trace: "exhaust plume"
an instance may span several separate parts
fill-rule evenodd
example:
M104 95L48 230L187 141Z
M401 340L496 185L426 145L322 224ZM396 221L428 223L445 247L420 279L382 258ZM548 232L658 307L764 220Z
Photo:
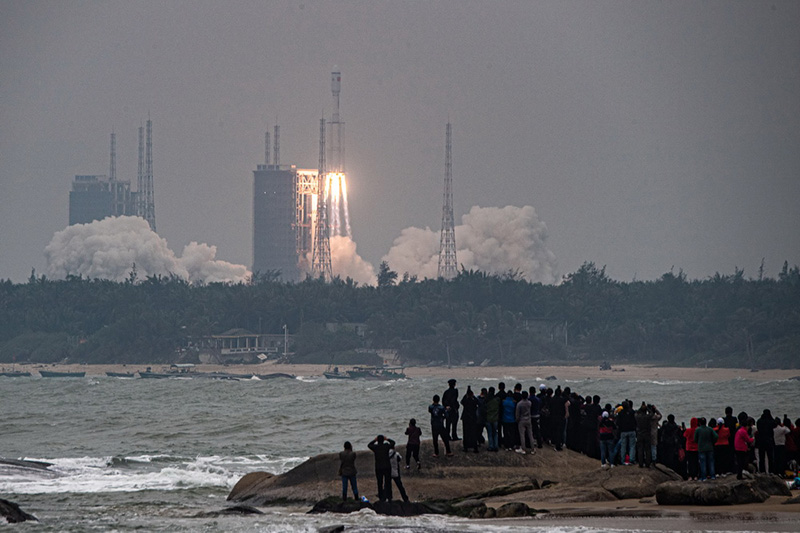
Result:
M533 206L520 207L508 206L502 208L473 206L468 214L462 215L462 224L455 227L458 268L475 269L492 274L503 274L514 270L530 282L555 283L556 257L546 246L546 225L539 220ZM400 274L406 273L421 278L437 278L438 271L439 234L428 228L409 227L403 230L384 259L392 269Z
M229 282L233 283L246 282L251 274L246 267L215 259L216 246L193 242L184 247L182 257L177 257L168 246L166 241L151 230L147 222L139 217L123 216L107 218L87 224L76 224L56 232L44 251L47 261L48 276L55 278L64 278L70 275L78 275L92 279L98 278L124 282L129 276L135 263L138 279L143 279L149 276L166 276L173 275L194 283Z

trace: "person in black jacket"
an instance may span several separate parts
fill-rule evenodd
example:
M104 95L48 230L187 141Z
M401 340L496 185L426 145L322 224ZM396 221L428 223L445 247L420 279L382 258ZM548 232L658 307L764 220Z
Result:
M757 431L755 439L755 445L758 450L759 472L764 473L775 470L774 446L774 429L776 425L769 409L765 409L757 422L756 427ZM767 461L769 465L769 469L767 469Z
M459 394L458 390L455 386L457 382L455 379L449 379L448 384L449 388L442 394L442 404L447 410L446 431L451 441L456 441L460 440L457 434L457 429L459 417Z
M390 451L395 446L395 441L391 439L386 439L383 435L379 435L368 444L368 448L374 453L375 459L375 471L376 475L379 501L383 502L392 500L391 472Z

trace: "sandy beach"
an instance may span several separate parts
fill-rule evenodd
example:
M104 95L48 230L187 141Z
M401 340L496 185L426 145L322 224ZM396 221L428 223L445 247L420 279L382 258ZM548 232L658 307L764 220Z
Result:
M506 367L497 366L485 367L407 367L403 370L409 378L438 377L444 380L452 377L460 380L489 378L494 379L543 380L554 375L559 380L577 380L608 379L631 380L716 381L728 381L739 378L757 381L768 381L785 380L800 376L800 369L771 369L752 372L748 369L664 367L648 365L622 365L609 370L600 370L598 366L540 366ZM321 376L328 365L296 365L267 362L253 365L221 365L199 364L194 367L195 372L221 372L233 374L259 374L284 373L299 376ZM65 372L85 371L87 375L103 375L107 372L136 372L150 366L155 373L167 370L169 365L153 364L105 365L55 364L17 364L15 369L35 372L40 369ZM3 365L10 370L12 365Z

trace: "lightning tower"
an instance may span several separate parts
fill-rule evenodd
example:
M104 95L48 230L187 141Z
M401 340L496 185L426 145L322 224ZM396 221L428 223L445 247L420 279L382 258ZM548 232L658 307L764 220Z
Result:
M154 200L153 177L152 144L152 121L148 118L146 125L146 139L143 151L143 128L139 127L139 150L138 173L138 194L139 200L138 211L138 215L146 220L150 226L151 230L156 231Z
M330 236L328 222L326 176L325 139L325 121L324 116L320 121L319 160L316 215L312 254L312 275L316 278L320 277L326 280L332 280L332 268L330 248Z
M453 279L457 273L457 264L453 208L452 177L452 156L451 151L452 145L451 140L452 132L451 125L448 121L446 129L445 170L442 217L438 266L438 277L446 279Z

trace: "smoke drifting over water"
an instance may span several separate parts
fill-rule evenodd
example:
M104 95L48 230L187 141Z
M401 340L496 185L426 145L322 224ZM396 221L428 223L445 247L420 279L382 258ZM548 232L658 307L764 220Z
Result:
M539 220L533 206L520 207L508 206L502 208L473 206L468 214L463 215L461 224L455 228L459 268L475 269L492 274L501 274L511 271L517 271L530 282L555 283L556 257L546 246L546 225ZM400 274L407 272L420 278L437 278L438 272L439 234L427 228L410 227L403 230L384 259L392 269Z
M215 259L216 247L196 242L192 242L184 248L182 257L177 257L169 248L165 240L152 231L144 219L137 217L112 217L86 224L73 225L55 233L51 241L45 249L49 277L64 278L69 275L79 275L92 279L97 278L122 281L128 278L135 263L138 279L156 275L166 276L173 275L194 283L245 282L251 274L246 267Z

